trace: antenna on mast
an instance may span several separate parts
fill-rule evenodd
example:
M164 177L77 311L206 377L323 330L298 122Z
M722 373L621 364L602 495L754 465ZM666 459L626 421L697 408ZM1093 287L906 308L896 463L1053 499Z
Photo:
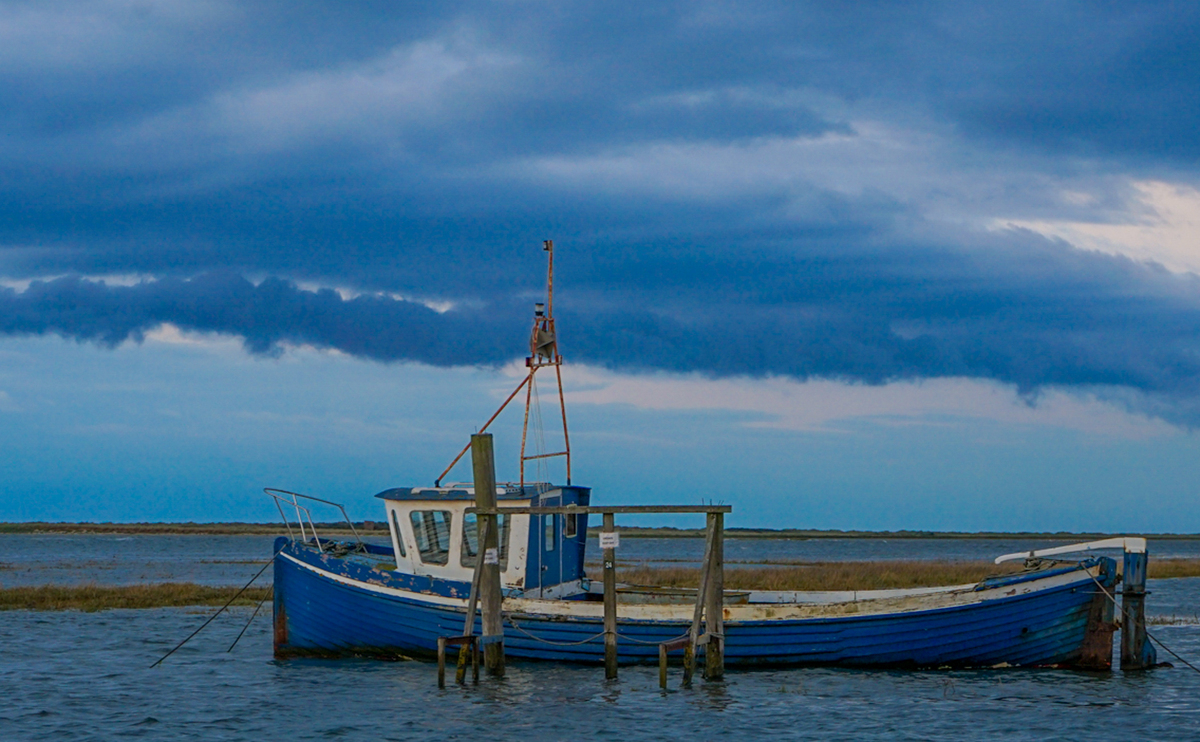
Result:
M525 408L520 455L520 482L523 487L525 480L525 462L561 456L565 457L567 486L571 484L571 464L569 439L564 394L561 375L562 358L558 351L556 327L553 315L553 240L544 240L542 249L548 253L547 284L546 303L538 302L534 304L534 320L529 342L530 354L526 359L527 374L499 408L477 432L482 434L524 386L526 390ZM542 453L526 456L526 450L531 406L534 402L534 377L539 370L547 367L554 367L563 429L564 450L550 453ZM470 448L469 442L435 481L435 487L440 485L441 480L449 473Z

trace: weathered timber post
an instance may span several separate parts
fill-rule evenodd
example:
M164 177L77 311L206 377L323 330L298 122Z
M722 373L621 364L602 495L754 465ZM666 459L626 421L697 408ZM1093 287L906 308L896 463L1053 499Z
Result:
M1108 671L1112 670L1113 646L1113 636L1117 625L1114 620L1114 600L1110 588L1115 589L1115 566L1110 560L1102 560L1103 570L1090 605L1086 629L1079 660L1073 665L1078 669Z
M616 679L618 674L618 650L617 643L615 549L606 547L603 552L603 580L605 663L605 679ZM602 533L615 533L615 520L613 512L604 512Z
M1141 670L1153 667L1157 662L1156 652L1146 633L1145 616L1145 586L1148 562L1148 551L1132 552L1127 550L1124 555L1121 630L1121 670Z
M714 523L710 515L707 520L705 550L702 563L699 588L697 593L692 622L687 637L688 641L685 647L684 658L683 684L686 688L691 684L693 675L696 649L701 640L700 631L701 621L707 607L710 583L710 574L713 562L712 558L714 541Z
M461 684L465 682L467 655L469 651L472 665L474 682L478 683L478 640L473 635L475 618L477 613L479 601L479 588L483 561L477 553L477 559L473 572L462 636L471 640L460 646L456 670L456 683ZM477 515L477 534L481 542L486 539L484 535L486 521L479 520Z
M705 598L706 628L708 640L705 646L705 678L709 680L721 679L724 673L723 576L723 513L708 513L708 529L712 535L712 546L707 569L708 579Z
M477 519L483 540L480 546L478 556L482 561L480 576L479 595L482 608L482 626L481 639L484 646L484 659L485 669L494 676L503 677L505 669L503 634L502 599L500 576L498 529L496 525L496 485L492 434L486 433L471 435L471 444L475 499L477 509L493 511L489 514L479 513Z
M438 684L438 689L444 689L445 685L445 661L446 639L445 637L440 636L436 638L437 648Z

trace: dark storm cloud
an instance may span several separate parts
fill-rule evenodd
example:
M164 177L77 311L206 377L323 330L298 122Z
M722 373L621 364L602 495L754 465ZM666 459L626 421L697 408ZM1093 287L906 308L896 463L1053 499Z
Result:
M170 278L123 287L71 277L32 283L24 292L0 289L0 332L12 335L53 334L112 347L127 340L142 341L144 333L167 321L187 330L239 335L251 353L275 354L283 344L309 344L378 360L410 360L439 365L468 364L499 364L522 352L519 325L472 313L450 312L442 315L420 303L392 297L367 295L346 299L331 289L307 291L276 278L254 283L233 274L208 274L185 280Z
M861 261L832 255L758 260L718 279L699 282L703 289L664 291L648 305L629 287L614 286L604 294L568 287L558 294L563 352L571 359L625 370L656 369L724 375L819 377L871 383L929 377L966 376L1010 383L1032 396L1042 387L1124 388L1145 395L1141 408L1154 401L1154 414L1190 426L1200 422L1188 401L1200 394L1200 304L1196 280L1118 258L1081 253L1065 246L1011 238L1009 247L1027 260L1022 268L975 253L925 247L903 257L871 256L869 268ZM315 345L381 361L408 360L440 365L497 365L521 357L529 301L501 296L438 313L417 302L375 294L346 299L333 290L308 291L274 278L255 284L226 273L116 287L72 277L33 283L26 291L0 290L0 333L57 335L111 345L135 338L164 321L186 329L239 335L252 353L274 353L283 343ZM633 265L633 274L663 269L660 260L652 257ZM702 260L691 263L694 277L705 274ZM1165 408L1162 401L1175 398L1181 403Z
M1195 180L1200 101L1199 10L1166 4L986 4L450 3L400 10L393 4L217 3L129 5L8 3L0 13L0 274L13 278L69 274L151 273L160 279L127 288L67 277L0 293L0 332L51 333L113 345L162 323L243 336L252 352L269 352L283 342L308 343L382 360L494 364L519 356L523 294L537 288L540 238L559 239L568 355L602 365L729 374L777 373L875 382L934 376L975 376L1011 383L1030 393L1044 385L1121 387L1154 397L1178 420L1198 391L1195 281L1127 260L1087 254L1030 235L984 236L969 228L935 226L924 216L928 198L948 198L975 209L978 198L954 193L987 180L999 207L1051 210L1038 179L1088 172ZM856 116L914 132L937 154L885 171L851 197L798 175L728 175L766 141L864 140ZM708 171L668 173L652 155L665 146L715 163ZM944 183L936 194L899 195L918 164ZM293 281L381 292L350 299L298 289ZM460 302L444 315L387 293Z

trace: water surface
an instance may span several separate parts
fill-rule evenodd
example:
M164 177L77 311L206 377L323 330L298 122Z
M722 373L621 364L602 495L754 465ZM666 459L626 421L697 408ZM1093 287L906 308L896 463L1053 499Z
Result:
M618 682L605 682L600 668L528 663L510 665L507 678L438 691L434 665L416 662L336 661L273 661L268 621L256 621L233 653L224 652L249 615L249 608L235 611L153 671L147 666L195 627L207 614L177 609L83 613L10 612L0 616L0 740L196 739L201 740L516 740L603 739L636 741L666 739L727 740L752 738L890 740L1103 740L1125 729L1134 739L1200 740L1200 675L1182 668L1134 674L1034 670L912 672L811 669L729 672L726 681L679 689L679 670L672 671L670 691L660 693L654 668L623 667ZM1200 630L1195 626L1161 626L1155 631L1179 651L1200 657Z
M437 690L435 667L417 662L273 660L269 616L261 614L232 653L226 651L251 615L249 607L228 612L156 670L148 667L213 613L212 609L113 610L96 613L0 611L0 740L109 740L135 738L246 741L299 740L606 739L636 742L661 739L728 740L758 737L835 740L1101 740L1125 730L1138 739L1200 740L1200 675L1183 667L1134 674L1033 670L899 672L826 669L731 671L725 681L679 689L679 670L673 668L669 692L659 692L655 668L623 667L618 682L605 682L601 668L529 663L510 664L508 677L471 687ZM242 585L271 554L271 536L128 536L71 534L0 536L0 584L87 583L128 584L150 580ZM748 562L845 559L987 559L1001 553L1048 545L1046 541L821 539L804 541L730 539L726 558ZM1153 633L1186 658L1200 660L1200 578L1149 581L1148 613L1160 622L1181 617L1184 623L1150 626ZM698 560L704 546L700 539L624 539L619 554L626 561ZM1152 541L1152 555L1197 556L1198 542Z

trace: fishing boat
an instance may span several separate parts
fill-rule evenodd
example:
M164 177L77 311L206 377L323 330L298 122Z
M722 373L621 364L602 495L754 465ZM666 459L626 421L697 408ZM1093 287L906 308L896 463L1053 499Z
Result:
M1000 556L997 561L1024 559L1025 571L987 578L978 583L914 589L809 592L723 589L723 518L730 506L664 507L596 506L589 488L571 484L570 446L553 307L553 244L548 242L547 302L536 304L526 376L472 440L490 439L485 430L523 389L526 402L518 482L494 483L475 460L474 481L442 483L471 447L469 443L431 486L393 487L377 494L391 540L384 544L364 542L340 504L288 491L269 488L290 534L274 542L274 650L277 657L317 656L434 657L449 638L488 635L488 621L476 609L488 569L498 588L490 635L508 658L593 663L665 662L666 651L683 648L688 659L701 650L710 658L707 667L719 676L725 666L838 665L880 667L1042 667L1111 668L1113 635L1119 624L1142 625L1146 548L1145 539L1126 537ZM615 583L614 561L620 545L613 514L630 512L705 513L708 527L701 588L691 590ZM531 405L537 413L536 374L553 370L562 423L562 451L526 451ZM311 510L317 505L339 508L354 537L339 541L319 535ZM585 561L590 516L603 516L604 580L588 574ZM1153 645L1127 630L1123 632L1123 665L1153 666ZM565 460L565 484L525 480L527 462L542 465L558 456ZM1125 573L1123 622L1115 621L1116 584ZM1124 552L1121 563L1106 549Z

